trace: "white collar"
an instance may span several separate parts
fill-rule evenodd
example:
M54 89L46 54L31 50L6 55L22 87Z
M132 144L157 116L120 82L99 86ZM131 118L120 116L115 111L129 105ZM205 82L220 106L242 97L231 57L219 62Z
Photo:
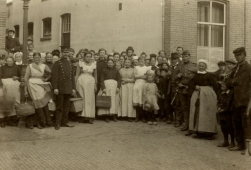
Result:
M202 71L201 73L201 71L197 71L198 74L206 74L207 72L206 71Z

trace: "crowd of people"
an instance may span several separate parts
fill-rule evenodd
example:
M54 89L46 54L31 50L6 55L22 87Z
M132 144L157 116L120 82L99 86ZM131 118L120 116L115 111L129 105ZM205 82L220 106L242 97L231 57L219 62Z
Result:
M208 61L200 59L197 64L192 62L189 50L185 50L181 47L177 47L176 52L167 55L163 49L156 54L147 55L144 51L138 56L131 46L121 53L108 54L106 50L101 48L96 53L94 50L82 49L75 55L75 49L66 47L60 50L44 53L35 52L33 44L28 44L28 65L24 76L25 88L25 96L31 99L35 108L35 114L26 117L27 128L33 129L35 125L39 129L54 126L57 131L62 127L74 127L67 122L71 98L82 98L83 110L79 113L69 115L72 119L81 123L88 123L93 124L95 119L100 118L106 122L124 120L131 122L141 121L149 125L156 125L161 121L171 125L184 131L186 136L191 136L198 138L213 139L217 132L217 123L220 123L224 141L217 147L227 147L231 151L242 151L247 147L251 156L251 119L249 102L251 91L251 66L246 60L246 52L244 47L237 48L233 52L236 59L218 62L219 70L213 73L207 71L209 66ZM13 53L7 50L9 54L0 58L0 85L2 89L2 95L15 97L16 104L20 104L20 92L19 88L21 79L22 53L17 51ZM7 124L15 124L19 120L15 116L15 111L8 113L4 112L0 114L1 128ZM96 96L111 96L111 108L95 107ZM49 105L54 102L56 106L55 112L50 112Z

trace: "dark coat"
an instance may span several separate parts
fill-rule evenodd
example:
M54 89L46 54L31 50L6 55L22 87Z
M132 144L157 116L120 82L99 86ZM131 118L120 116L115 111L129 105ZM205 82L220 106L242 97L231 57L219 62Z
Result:
M59 94L71 94L73 89L75 89L75 76L73 72L73 67L70 61L66 60L68 59L61 58L60 60L54 63L52 71L51 81L52 87L53 89L57 89L59 90Z
M9 52L14 53L22 51L22 47L18 39L16 38L12 38L8 36L6 36L5 46L5 50L9 53ZM14 50L11 49L15 48L14 49Z
M247 106L250 99L251 93L251 67L246 60L244 63L239 66L239 69L237 73L236 72L238 66L234 67L230 75L226 81L226 84L228 88L233 90L233 97L234 107L239 107L243 106L245 107ZM236 76L235 74L236 73Z

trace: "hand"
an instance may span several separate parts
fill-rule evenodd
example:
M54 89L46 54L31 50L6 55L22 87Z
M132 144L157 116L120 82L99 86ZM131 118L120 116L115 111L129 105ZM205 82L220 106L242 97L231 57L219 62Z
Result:
M97 84L95 84L94 88L95 94L97 91Z
M156 93L156 94L158 98L162 98L162 96L158 93Z
M25 97L28 97L29 96L27 90L25 90Z
M72 95L75 96L76 94L76 90L73 89L72 91Z
M60 94L59 93L58 89L54 89L54 94L56 95Z
M169 71L168 70L167 75L171 75L171 71Z
M121 82L122 86L123 85L127 83L124 81Z
M184 85L180 83L178 85L179 87L183 87Z
M107 90L106 92L106 89L102 89L104 90L101 92L106 94Z
M177 77L178 75L178 78L180 78L182 77L182 73L178 73Z
M116 90L116 94L118 94L120 90L119 89L118 87Z
M198 91L200 91L200 87L198 86L197 85L195 89Z
M15 81L19 79L17 76L14 76L11 78Z

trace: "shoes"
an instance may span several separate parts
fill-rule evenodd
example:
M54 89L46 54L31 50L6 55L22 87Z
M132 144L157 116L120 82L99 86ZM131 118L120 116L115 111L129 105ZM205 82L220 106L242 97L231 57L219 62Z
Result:
M157 122L155 121L154 120L153 125L157 125Z
M241 146L236 146L232 148L227 149L230 151L241 151L245 148Z
M183 126L181 129L181 131L187 131L188 130L188 126Z
M5 126L5 123L1 123L0 127L1 125L1 128L5 128L6 124Z
M236 146L234 142L233 142L227 147L230 148L234 148Z
M34 126L30 126L27 128L31 129L34 129Z
M89 124L93 124L93 120L91 119L89 120L88 121Z
M186 136L191 136L192 134L192 133L188 131L185 135Z
M59 124L58 126L57 124L55 127L55 130L59 130L60 128Z
M176 123L175 122L174 127L176 127L176 128L181 126L180 123Z
M117 122L117 117L115 116L113 116L113 121L116 122Z
M109 123L109 118L105 118L105 122Z
M128 122L132 122L132 119L130 118L128 118Z
M70 127L71 128L75 126L68 124L66 124L61 127Z
M146 120L144 119L141 121L144 123L146 123Z
M149 121L147 123L148 125L152 125L153 123Z
M134 122L138 122L139 120L137 117L134 121Z
M171 121L169 120L168 119L167 124L171 124Z
M43 129L43 128L39 123L37 126L38 129Z
M228 147L229 145L230 144L226 141L224 141L224 142L217 145L217 147Z

